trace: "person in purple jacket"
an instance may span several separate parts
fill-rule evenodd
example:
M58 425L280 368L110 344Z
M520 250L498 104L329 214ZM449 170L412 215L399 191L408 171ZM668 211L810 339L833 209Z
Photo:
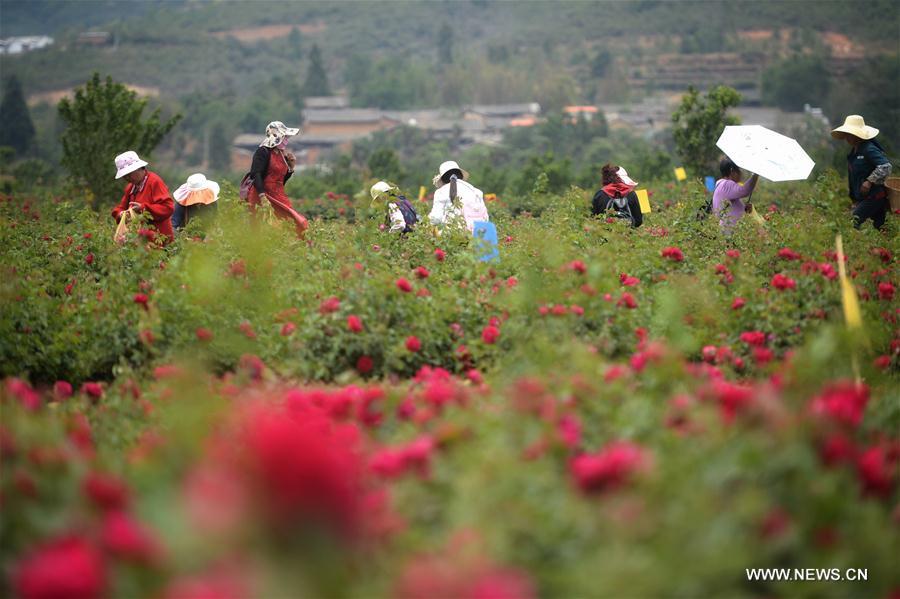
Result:
M754 173L746 183L742 183L743 174L740 168L729 158L725 156L720 162L719 166L722 177L716 182L713 195L712 208L713 213L719 216L721 229L729 235L743 214L751 211L752 205L749 200L745 201L753 192L759 177Z

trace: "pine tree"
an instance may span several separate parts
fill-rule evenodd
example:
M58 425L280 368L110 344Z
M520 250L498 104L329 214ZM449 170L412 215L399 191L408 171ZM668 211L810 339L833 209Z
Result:
M297 27L293 27L290 32L287 38L287 47L290 54L289 59L297 60L302 57L303 51L302 35Z
M314 44L310 52L310 64L303 90L305 97L316 96L327 96L331 94L327 74L323 65L321 52L317 44Z
M31 147L35 137L35 131L23 93L20 82L15 76L11 76L7 81L2 101L0 105L0 146L8 146L14 149L17 154L22 155Z
M437 43L438 49L438 59L441 66L453 64L453 31L447 23L444 23L441 27L438 33Z

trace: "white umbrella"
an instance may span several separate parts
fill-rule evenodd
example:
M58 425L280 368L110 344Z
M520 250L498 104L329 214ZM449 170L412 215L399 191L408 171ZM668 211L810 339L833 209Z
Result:
M758 125L747 126L726 126L716 145L738 166L774 182L807 179L815 164L799 144L793 139Z

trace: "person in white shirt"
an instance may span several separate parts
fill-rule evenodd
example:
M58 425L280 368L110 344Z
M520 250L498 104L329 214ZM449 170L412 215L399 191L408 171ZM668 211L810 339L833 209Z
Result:
M429 216L430 222L434 225L447 225L453 223L464 223L469 232L473 231L474 223L479 221L490 222L482 191L467 182L468 173L459 167L455 161L446 161L440 165L438 175L432 180L437 189L434 194L433 206ZM456 192L451 195L451 190Z
M374 206L378 205L382 206L386 213L385 224L389 227L389 231L393 233L410 233L415 226L418 217L413 207L406 197L402 195L397 187L384 181L379 181L371 187L370 192Z

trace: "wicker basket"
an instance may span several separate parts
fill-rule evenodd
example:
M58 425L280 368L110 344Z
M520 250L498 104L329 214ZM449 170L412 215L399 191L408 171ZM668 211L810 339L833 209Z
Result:
M900 177L888 177L885 182L887 190L890 207L891 212L900 212Z

